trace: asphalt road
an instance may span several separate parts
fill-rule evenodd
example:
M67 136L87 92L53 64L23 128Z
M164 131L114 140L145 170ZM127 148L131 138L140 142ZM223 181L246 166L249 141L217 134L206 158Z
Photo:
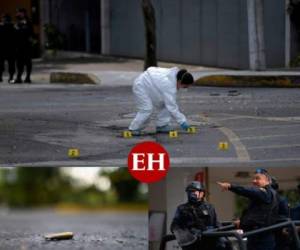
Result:
M134 115L135 110L134 99L130 85L135 74L131 72L122 74L110 72L103 76L103 85L96 86L56 85L20 85L16 86L4 85L0 86L0 166L126 166L127 156L130 150L136 143L146 140L156 141L165 146L170 155L173 166L258 166L296 166L300 164L300 89L252 88L230 88L196 87L191 88L187 91L179 91L178 100L181 109L187 116L191 124L198 127L198 133L194 135L180 134L178 138L171 139L166 135L157 135L126 139L121 137L122 130L126 129ZM77 159L70 159L67 154L69 148L78 148L81 156ZM218 150L218 144L223 141L228 142L229 146L228 150ZM155 125L152 120L147 131L153 130Z
M78 214L68 215L58 214L48 211L34 211L29 212L24 211L5 213L0 213L0 250L10 249L31 250L37 250L41 249L45 250L56 249L54 250L67 249L81 250L86 249L90 250L109 249L113 250L122 249L129 249L143 250L148 248L148 236L147 213L114 213L92 214ZM70 231L74 233L74 238L70 240L54 241L49 241L44 239L44 234L63 232Z

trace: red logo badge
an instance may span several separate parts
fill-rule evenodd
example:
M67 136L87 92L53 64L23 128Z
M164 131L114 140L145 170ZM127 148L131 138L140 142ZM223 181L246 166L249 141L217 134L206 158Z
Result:
M170 162L169 156L167 151L160 144L150 141L140 143L133 147L128 156L128 167L129 171L133 177L141 182L148 183L155 182L160 180L165 177L169 168Z

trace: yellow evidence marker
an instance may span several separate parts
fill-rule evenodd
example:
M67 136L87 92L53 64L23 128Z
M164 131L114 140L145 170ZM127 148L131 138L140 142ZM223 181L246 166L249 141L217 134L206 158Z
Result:
M73 148L72 148L68 150L68 154L69 158L76 158L80 156L80 154L79 149Z
M130 131L123 131L123 137L126 138L131 138L132 136L132 132Z
M174 131L169 131L169 137L172 138L177 138L178 137L178 133L175 129Z
M58 233L48 234L43 237L47 240L65 240L72 239L74 235L73 234L72 232L61 232L63 233Z
M188 128L187 132L193 134L197 132L196 127L192 126Z
M228 150L229 144L228 146L228 142L219 142L218 148L220 149L218 150Z

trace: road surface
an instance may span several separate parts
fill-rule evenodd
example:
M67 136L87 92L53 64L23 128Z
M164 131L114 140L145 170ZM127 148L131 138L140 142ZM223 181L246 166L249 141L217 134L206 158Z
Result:
M252 88L232 88L192 87L187 91L179 90L178 101L180 108L191 124L196 126L200 129L196 135L181 135L173 140L166 135L157 135L128 139L121 138L121 132L127 128L135 113L134 97L132 93L130 84L137 73L131 72L108 72L103 75L103 84L95 86L81 85L51 85L43 84L21 85L1 85L0 90L0 166L126 166L127 156L130 150L136 143L146 140L156 141L162 144L169 152L173 166L250 166L254 165L275 166L295 166L300 164L300 89ZM67 152L71 148L78 148L81 156L77 159L70 159ZM229 150L218 150L218 143L224 141L229 143ZM148 128L150 132L155 126L153 119Z
M115 250L119 249L138 250L143 250L148 248L148 244L147 213L106 213L100 214L96 213L72 214L59 214L49 211L32 210L31 211L0 212L0 250L12 249L33 250L68 249L81 250L85 249L90 250L108 249ZM74 237L72 240L52 241L48 241L44 239L44 234L63 232L70 231L74 233Z

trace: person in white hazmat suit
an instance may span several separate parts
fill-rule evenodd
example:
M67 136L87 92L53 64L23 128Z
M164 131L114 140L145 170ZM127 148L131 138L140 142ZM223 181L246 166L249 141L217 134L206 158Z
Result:
M179 70L177 67L170 68L150 67L136 78L133 85L133 92L136 98L136 100L138 111L135 117L129 126L129 130L135 135L139 135L146 126L155 107L158 111L156 123L156 132L161 133L168 132L171 130L170 123L172 117L176 120L183 130L187 130L190 126L187 122L185 115L180 112L176 100L176 94L178 89L183 88L188 88L194 81L193 76L184 69Z

